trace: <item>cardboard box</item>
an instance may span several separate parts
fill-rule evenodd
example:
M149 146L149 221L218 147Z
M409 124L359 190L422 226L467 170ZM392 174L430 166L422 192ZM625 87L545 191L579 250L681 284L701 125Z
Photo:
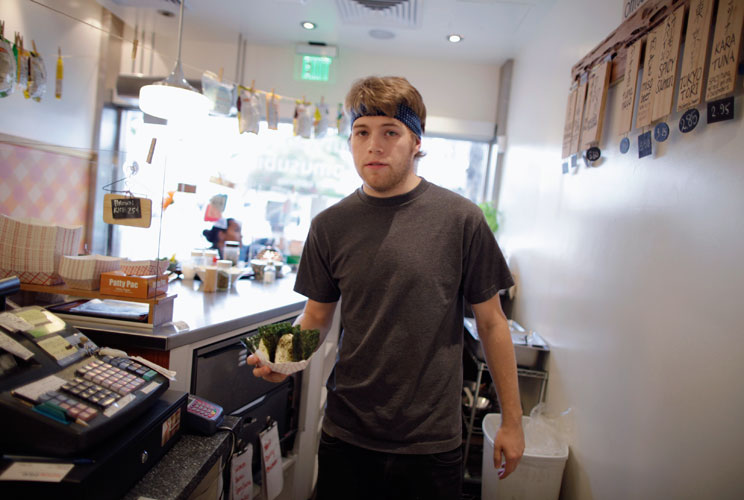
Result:
M106 272L101 274L100 291L101 294L125 297L142 298L150 298L167 292L168 286L168 274L145 276L130 276L115 272Z

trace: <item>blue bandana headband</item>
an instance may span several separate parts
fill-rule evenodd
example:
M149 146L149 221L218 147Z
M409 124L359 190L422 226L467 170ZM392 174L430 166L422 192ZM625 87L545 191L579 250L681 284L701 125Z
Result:
M420 139L422 135L421 121L417 114L408 106L404 104L400 104L394 117L405 125ZM363 106L361 112L351 111L351 126L359 118L363 116L388 116L381 111L367 112Z

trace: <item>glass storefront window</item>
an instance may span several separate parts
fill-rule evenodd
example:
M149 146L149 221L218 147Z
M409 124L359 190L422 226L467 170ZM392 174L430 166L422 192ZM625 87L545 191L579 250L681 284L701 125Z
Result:
M141 111L131 110L122 113L120 149L125 152L122 160L123 172L114 177L121 178L128 171L126 167L137 161L139 172L120 185L136 194L144 195L153 200L153 221L149 229L113 225L111 254L134 259L147 259L155 256L185 258L192 248L205 248L211 246L201 232L212 227L211 217L234 218L242 223L243 247L253 250L270 241L287 255L299 254L313 216L354 191L361 183L354 167L346 138L338 136L335 129L329 129L325 137L308 139L294 136L292 123L279 123L278 130L268 130L265 122L261 122L259 134L238 134L237 118L209 117L203 125L191 127L187 133L179 133L170 127L145 123ZM424 137L421 148L427 155L419 161L417 173L430 181L456 192L476 202L480 201L487 169L488 143L432 137ZM153 136L157 139L156 153L150 165L145 160ZM196 193L178 192L178 184L196 185ZM225 202L221 213L209 209L210 201ZM251 258L249 251L244 251L243 258ZM166 200L164 210L160 200Z

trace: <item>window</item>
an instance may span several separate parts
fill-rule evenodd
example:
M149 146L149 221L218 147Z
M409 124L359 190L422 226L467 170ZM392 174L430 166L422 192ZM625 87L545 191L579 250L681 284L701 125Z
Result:
M192 248L204 248L210 245L201 233L215 222L204 220L211 200L226 200L222 217L232 217L242 222L243 245L255 249L257 244L272 240L286 255L299 254L313 216L354 191L361 183L354 167L346 138L338 136L335 129L329 129L326 137L309 139L294 136L292 123L280 123L277 130L268 130L263 121L258 134L239 134L236 118L209 117L206 124L181 134L165 126L145 123L141 112L133 110L122 113L120 148L125 151L119 178L131 171L130 166L136 162L139 171L119 187L153 200L153 221L149 229L113 225L111 254L136 260L175 255L180 259L187 256ZM475 201L480 201L487 170L488 143L432 137L424 137L421 149L428 154L418 162L418 174L435 183L459 193ZM152 164L145 161L153 137L157 139ZM196 186L196 193L178 191L179 184Z

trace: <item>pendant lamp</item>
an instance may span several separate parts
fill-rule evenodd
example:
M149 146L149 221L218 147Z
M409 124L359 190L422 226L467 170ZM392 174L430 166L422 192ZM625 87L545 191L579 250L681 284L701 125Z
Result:
M185 0L180 0L179 26L178 31L177 58L174 68L168 77L161 81L141 87L139 94L139 106L142 111L150 115L167 120L202 116L206 116L210 106L208 98L192 87L185 78L182 67L181 58L181 51L183 27L183 16Z

